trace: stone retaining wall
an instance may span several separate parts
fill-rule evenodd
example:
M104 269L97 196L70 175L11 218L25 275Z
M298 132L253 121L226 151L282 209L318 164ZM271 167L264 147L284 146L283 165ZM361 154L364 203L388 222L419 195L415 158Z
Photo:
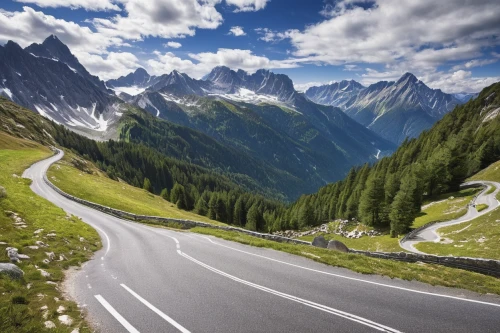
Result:
M311 245L310 242L288 238L280 236L256 232L240 228L228 226L218 226L203 222L188 220L153 216L139 215L111 208L78 198L66 193L49 181L45 174L43 177L44 182L54 190L63 196L71 200L107 214L120 218L140 222L146 222L165 225L171 225L180 226L184 229L188 229L196 227L206 227L228 231L235 231L256 237L283 243L288 243L306 245Z
M280 236L250 231L245 229L228 226L218 226L203 222L189 220L169 218L153 216L138 215L104 206L75 197L61 190L48 180L44 174L43 180L46 184L63 196L71 200L107 214L124 219L141 222L146 222L166 225L173 224L180 225L183 229L187 229L195 227L205 227L229 231L234 231L261 238L278 242L305 245L311 245L310 242L288 238ZM400 252L374 252L354 250L349 250L349 253L359 254L371 257L404 261L409 262L423 262L442 265L469 270L498 277L500 277L500 261L483 259L459 257L446 257Z
M463 269L497 277L500 277L500 261L489 259L474 258L462 257L442 256L429 255L413 253L399 252L374 252L354 250L350 250L349 253L362 254L371 257L385 259L390 259L408 262L421 262L441 265Z

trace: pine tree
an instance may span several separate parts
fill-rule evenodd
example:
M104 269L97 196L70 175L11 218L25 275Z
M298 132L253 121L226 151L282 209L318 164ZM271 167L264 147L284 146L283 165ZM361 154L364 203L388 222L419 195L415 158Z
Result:
M253 204L249 210L247 214L245 228L249 230L256 231L260 221L260 213L257 204Z
M170 200L170 196L168 192L168 190L169 189L165 188L161 191L160 195L163 199L168 201Z
M244 203L243 196L239 196L234 206L233 223L236 225L241 226L245 226L246 222L246 217L247 213L245 209L245 205Z
M415 200L417 189L417 178L411 173L409 173L403 177L400 188L393 201L389 215L391 226L391 232L396 235L405 233L412 224L419 211L415 207Z
M216 192L213 192L211 195L208 206L208 218L214 220L216 220L217 214L217 202L218 196Z
M302 228L314 225L315 219L313 206L308 203L305 203L300 209L298 219L299 227Z
M153 190L150 180L148 178L144 178L143 187L143 189L149 192L152 192Z
M359 204L359 217L362 222L367 225L371 226L375 226L379 225L381 221L381 217L380 215L384 208L384 186L382 178L379 176L373 175L368 178L366 186L362 193Z

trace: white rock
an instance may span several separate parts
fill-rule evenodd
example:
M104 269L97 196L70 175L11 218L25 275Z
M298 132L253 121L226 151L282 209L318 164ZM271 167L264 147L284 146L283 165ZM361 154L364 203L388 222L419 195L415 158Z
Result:
M68 326L72 325L73 321L73 319L67 315L62 315L58 317L58 320L63 324Z
M38 250L39 248L39 246L35 245L31 245L33 246L28 246L28 248L34 250Z
M38 230L34 231L34 234L38 234L42 232L44 229L36 229Z
M55 259L55 255L54 252L47 252L45 253L50 261L53 261Z
M51 321L45 321L44 326L45 324L45 327L50 329L55 328L56 328L56 325Z
M66 311L66 308L62 305L60 305L57 310L57 313L62 314Z
M42 269L38 269L43 277L50 277L50 273Z
M45 236L49 237L56 237L57 236L56 233L50 233Z
M40 310L43 311L47 310L49 308L47 307L49 306L45 305L41 307Z

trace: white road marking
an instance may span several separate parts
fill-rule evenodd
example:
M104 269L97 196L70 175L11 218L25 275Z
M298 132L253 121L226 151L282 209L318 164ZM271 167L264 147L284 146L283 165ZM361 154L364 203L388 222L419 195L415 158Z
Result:
M215 242L207 237L203 237L210 241L211 243L236 251L250 255L266 259L272 261L287 265L306 270L337 277L350 280L371 284L379 286L391 288L410 292L433 296L453 299L463 301L487 305L498 307L500 307L500 304L493 303L463 298L453 296L434 293L422 291L396 286L376 282L350 277L333 273L318 270L286 262L268 257L256 254L238 249Z
M283 298L288 299L307 306L356 322L383 332L387 332L400 333L400 331L384 325L377 323L365 318L346 312L323 305L281 292L244 280L219 270L187 255L178 249L177 253L189 260L220 275L224 276L235 281L266 292ZM178 244L178 240L174 237L166 235L172 239Z
M100 295L95 295L95 297L108 312L115 317L126 330L131 333L138 333L140 332L136 329L124 318Z
M101 229L93 224L91 226L105 235L107 246L106 252L105 253L103 257L101 257L101 260L104 260L104 258L108 253L110 249L110 245L111 243L109 238L107 234Z
M170 317L154 306L146 300L132 290L124 284L120 284L120 285L150 309L161 317L175 327L181 332L186 333L190 333L190 331L185 328L178 323Z

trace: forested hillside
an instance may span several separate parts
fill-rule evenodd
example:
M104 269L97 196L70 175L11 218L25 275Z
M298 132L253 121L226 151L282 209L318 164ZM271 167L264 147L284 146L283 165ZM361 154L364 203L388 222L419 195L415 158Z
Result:
M75 133L5 99L0 97L0 118L2 125L0 129L12 135L29 139L48 145L57 144L70 150L93 162L111 178L124 180L133 186L140 187L157 194L174 203L181 209L192 210L201 215L209 216L213 219L253 229L263 229L265 224L264 217L264 211L282 211L284 206L281 202L271 200L257 194L253 191L245 190L225 176L215 172L178 159L168 157L142 144L110 141L104 142L96 142Z
M421 203L424 197L458 189L459 185L469 176L492 163L500 159L500 118L497 117L500 111L500 82L483 90L478 97L448 114L430 130L421 134L418 138L404 141L398 150L390 157L384 158L372 166L366 165L352 169L344 180L321 188L318 193L302 197L290 207L285 218L287 225L280 225L279 228L295 228L319 224L328 220L339 218L347 219L356 218L367 225L381 227L390 226L392 235L405 233L420 210Z

